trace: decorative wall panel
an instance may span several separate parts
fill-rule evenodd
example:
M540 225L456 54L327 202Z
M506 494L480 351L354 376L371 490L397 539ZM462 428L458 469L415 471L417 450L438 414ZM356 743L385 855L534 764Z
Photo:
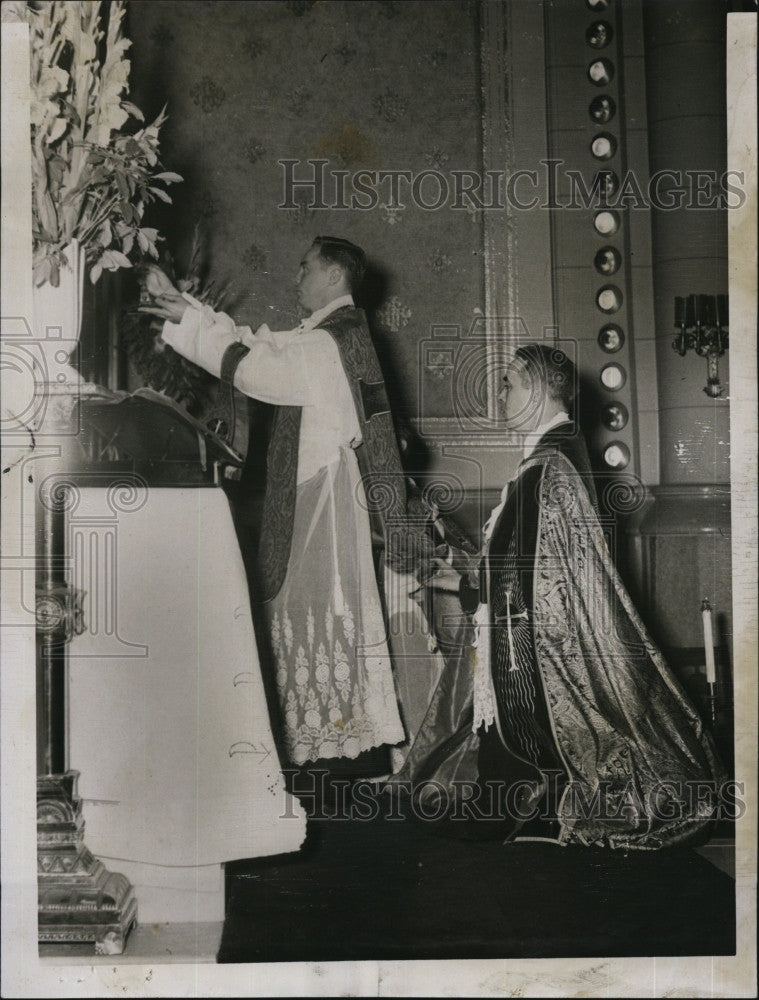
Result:
M208 237L213 277L232 280L237 292L233 312L239 322L289 329L297 320L293 281L303 252L316 234L341 234L365 247L374 268L364 300L399 412L406 416L450 416L450 378L441 366L420 367L418 341L429 337L433 326L447 325L469 330L476 310L483 310L482 213L465 198L455 207L455 172L481 170L478 5L466 2L262 3L167 1L131 5L130 18L136 98L149 115L167 100L169 117L163 140L166 165L185 176L169 215L172 246L185 254L196 222L200 221ZM413 194L411 182L401 179L395 200L388 177L382 183L360 170L428 172ZM294 180L314 180L316 159L325 161L322 205L313 187L295 187L286 200L286 168ZM339 208L339 183L345 184L345 204L354 208ZM433 206L449 187L440 209L423 208L419 201ZM354 191L356 180L367 193ZM289 169L281 160L298 161Z

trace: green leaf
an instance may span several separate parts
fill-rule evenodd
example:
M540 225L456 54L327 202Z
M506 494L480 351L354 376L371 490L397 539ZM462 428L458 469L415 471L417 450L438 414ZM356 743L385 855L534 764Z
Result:
M34 285L38 286L49 280L51 267L50 257L44 256L34 263L33 270Z
M131 263L125 255L119 251L114 249L110 249L104 251L98 263L104 268L114 272L120 267L132 267Z
M58 156L52 156L48 162L48 167L49 175L52 187L60 187L63 181L66 169L66 163Z
M121 101L121 107L129 113L133 117L142 122L145 121L144 115L138 107L129 101Z
M123 175L117 171L114 176L115 181L120 195L124 203L128 203L130 196L129 188Z
M147 189L156 196L165 202L171 204L172 200L170 196L166 192L161 189L151 186Z
M123 200L118 203L119 209L125 221L129 223L134 223L138 221L134 208L128 201Z
M134 140L130 135L122 142L117 143L126 155L134 157L139 157L142 151L139 143Z
M66 131L69 124L66 118L60 117L54 121L52 126L46 137L46 143L49 145L58 141Z
M110 255L113 262L118 266L127 268L131 268L132 264L125 254L117 250L110 250L106 252Z
M163 181L167 183L183 182L183 177L177 173L171 172L162 172L154 175L152 179Z
M98 185L109 179L109 172L105 166L100 165L95 167L91 172L83 171L82 177L77 185L67 193L64 200L69 200L88 188Z
M74 104L66 100L62 100L62 109L70 119L73 125L78 129L81 125L81 119Z

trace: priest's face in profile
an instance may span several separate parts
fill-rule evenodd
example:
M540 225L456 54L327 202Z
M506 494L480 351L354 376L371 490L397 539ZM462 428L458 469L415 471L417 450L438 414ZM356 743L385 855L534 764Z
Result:
M543 407L544 389L539 380L533 377L520 359L516 359L508 365L498 397L502 416L508 429L521 432L528 432L535 429L540 423Z
M339 280L339 268L322 258L319 246L312 246L301 260L296 280L298 302L308 314L322 308L337 296L336 276Z

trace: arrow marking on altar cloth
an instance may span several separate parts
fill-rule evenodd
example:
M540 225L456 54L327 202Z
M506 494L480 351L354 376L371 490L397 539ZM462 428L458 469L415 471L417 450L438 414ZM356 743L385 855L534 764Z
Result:
M240 684L249 683L253 683L254 674L251 672L241 672L234 676L233 682L233 686L237 686Z
M262 760L267 759L271 754L271 750L261 743L261 749L258 749L255 744L249 742L242 741L234 743L230 748L229 753L230 757L237 754L252 754L262 756Z

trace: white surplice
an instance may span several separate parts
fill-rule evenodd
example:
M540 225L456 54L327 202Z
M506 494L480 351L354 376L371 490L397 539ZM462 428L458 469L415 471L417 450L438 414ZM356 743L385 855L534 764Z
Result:
M264 605L269 625L269 638L291 762L298 765L321 758L355 757L361 752L383 744L395 744L404 739L395 691L372 556L369 515L354 448L361 443L360 429L351 391L334 339L317 324L340 306L354 306L351 296L340 297L290 331L271 331L265 324L253 334L249 327L237 327L228 315L216 312L185 295L190 305L179 324L165 323L163 339L180 354L218 376L225 349L238 340L251 349L236 371L235 386L245 394L271 404L302 407L292 545L284 584L275 598Z

